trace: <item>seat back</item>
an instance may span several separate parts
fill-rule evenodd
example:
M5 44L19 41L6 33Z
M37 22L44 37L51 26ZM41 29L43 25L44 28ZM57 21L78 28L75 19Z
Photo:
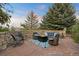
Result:
M57 35L59 35L59 33L57 32L47 32L48 39L51 40L56 39Z
M54 32L47 32L48 39L49 38L53 38L54 34Z
M15 41L19 41L24 40L24 38L21 32L17 31L16 32L10 33L12 37Z
M34 40L38 40L40 35L38 32L34 32L33 34L33 38Z

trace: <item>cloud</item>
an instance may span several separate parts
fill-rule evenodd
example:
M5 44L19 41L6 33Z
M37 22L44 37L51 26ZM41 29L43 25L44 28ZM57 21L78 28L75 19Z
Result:
M26 16L28 12L28 10L15 10L13 14L11 15L14 16Z
M76 10L76 13L74 14L79 15L79 10Z
M46 5L39 5L35 8L38 10L45 10L46 9Z
M12 15L10 26L18 27L22 27L20 26L23 22L24 24L24 22L26 19L27 14L31 11L29 10L20 10L16 9L15 11L14 9L14 13ZM39 5L35 8L38 12L39 10L43 11L47 8L46 7L45 5ZM38 16L38 20L40 24L41 23L42 17L43 16Z
M26 18L28 11L26 9L25 11L21 10L15 10L13 14L12 15L11 19L9 20L11 20L10 25L11 26L18 27L22 27L20 26L23 22L24 24L24 22L26 19Z
M76 18L79 19L79 15L76 15Z
M20 27L21 24L24 23L25 17L22 16L22 17L13 16L11 19L11 21L10 26L19 27Z
M79 10L77 9L75 14L77 19L79 19Z

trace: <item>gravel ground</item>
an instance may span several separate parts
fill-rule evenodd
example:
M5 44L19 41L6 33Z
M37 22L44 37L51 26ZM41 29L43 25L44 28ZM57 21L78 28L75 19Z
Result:
M4 51L0 52L0 55L3 56L79 56L79 44L74 43L70 37L65 37L64 39L60 39L59 41L59 45L57 46L50 46L47 48L42 48L34 44L31 39L28 40L24 42L24 44L20 46L16 47L15 48L11 47Z

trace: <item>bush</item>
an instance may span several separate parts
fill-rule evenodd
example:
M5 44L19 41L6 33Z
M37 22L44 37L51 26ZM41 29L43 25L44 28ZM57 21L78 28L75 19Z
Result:
M75 24L72 28L72 36L73 40L77 43L79 43L79 23Z
M9 29L5 27L6 28L0 27L0 32L4 32L9 30Z
M67 28L66 33L71 34L71 31L72 27L68 27L70 28Z

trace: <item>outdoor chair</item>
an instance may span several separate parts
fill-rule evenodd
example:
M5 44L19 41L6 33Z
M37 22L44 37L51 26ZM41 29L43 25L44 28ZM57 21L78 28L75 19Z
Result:
M38 41L38 37L41 35L37 32L33 32L33 43L37 45L41 42Z
M59 41L59 33L55 32L47 32L48 40L49 44L52 45L57 46Z
M53 40L54 36L54 32L47 32L47 34L46 34L49 40Z
M22 45L24 42L24 38L21 32L17 31L16 32L10 33L10 34L12 38L10 38L10 41L13 41L8 43L8 44L14 46L14 47L18 45Z
M41 35L37 32L34 32L33 34L33 38L34 40L38 40L40 38L37 38Z

